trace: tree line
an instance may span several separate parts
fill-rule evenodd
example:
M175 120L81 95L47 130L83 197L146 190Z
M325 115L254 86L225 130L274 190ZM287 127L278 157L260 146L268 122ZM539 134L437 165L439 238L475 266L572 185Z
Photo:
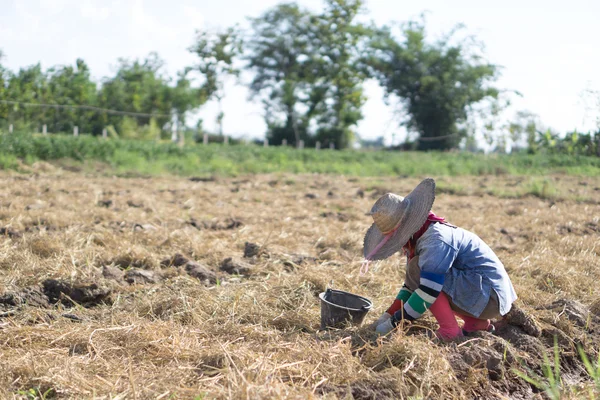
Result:
M428 39L425 18L384 27L362 22L360 16L366 12L363 0L324 0L324 8L317 13L294 3L282 3L249 20L247 29L236 26L216 32L198 31L189 51L195 55L195 62L177 73L175 80L163 74L164 63L155 52L142 60L120 59L114 76L105 78L98 84L92 80L89 68L84 60L78 59L74 66L58 66L43 70L39 64L12 72L0 65L0 120L34 128L46 123L49 132L69 132L77 125L81 132L99 135L106 126L114 136L143 138L169 137L171 131L189 128L185 117L211 100L221 101L224 96L224 83L228 76L237 77L244 71L250 72L251 81L247 83L251 99L261 103L267 128L266 136L272 144L304 142L308 147L318 141L325 147L332 143L338 148L348 148L356 139L356 126L363 117L362 108L366 101L363 87L365 80L374 79L383 87L386 98L398 112L398 124L406 126L412 137L404 147L422 150L444 150L456 148L460 144L473 145L475 130L471 121L478 115L495 116L502 107L504 91L494 86L500 67L485 60L478 42L457 27L436 40ZM492 141L498 148L507 140L526 143L528 122L513 122L512 130L498 129L491 122L486 125ZM132 113L127 115L88 109L25 106L7 101L52 105L83 105ZM224 116L221 111L216 119L220 128ZM202 130L201 122L194 129Z

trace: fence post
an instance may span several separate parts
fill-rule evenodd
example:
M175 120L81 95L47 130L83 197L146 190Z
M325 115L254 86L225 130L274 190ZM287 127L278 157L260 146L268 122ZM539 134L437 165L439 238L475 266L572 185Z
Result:
M45 124L43 124L42 129L42 133L43 135L47 135L47 125Z
M102 136L103 138L107 138L107 130L105 127L102 131Z
M268 147L269 145L268 139L264 139L263 143L263 147Z
M207 145L209 143L209 139L208 134L204 133L203 136L203 145Z
M79 135L79 131L78 126L74 126L74 130L73 133L75 137L78 137Z
M298 143L298 149L303 149L304 147L304 141L302 140L301 139Z
M13 124L10 124L9 127L9 133L13 133Z
M331 150L335 149L335 144L332 142L330 142L329 147Z
M227 145L229 144L229 139L227 135L225 135L224 138L224 144Z
M321 148L321 144L320 141L317 141L315 147L316 150L319 150Z
M281 145L283 146L287 146L287 140L285 139L283 139Z

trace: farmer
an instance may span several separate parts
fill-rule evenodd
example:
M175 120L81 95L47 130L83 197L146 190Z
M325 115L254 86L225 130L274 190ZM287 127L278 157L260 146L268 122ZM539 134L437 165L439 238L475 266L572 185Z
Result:
M377 200L369 214L375 220L364 238L364 251L367 269L369 260L382 260L402 249L407 257L406 279L393 304L373 325L378 333L384 335L390 332L403 320L412 321L418 319L429 309L436 319L440 327L435 336L444 340L450 340L478 330L494 331L490 320L507 314L517 297L511 282L502 263L486 243L473 233L450 224L442 217L436 216L431 210L435 197L435 180L425 178L406 198L389 192ZM455 315L465 322L460 329Z

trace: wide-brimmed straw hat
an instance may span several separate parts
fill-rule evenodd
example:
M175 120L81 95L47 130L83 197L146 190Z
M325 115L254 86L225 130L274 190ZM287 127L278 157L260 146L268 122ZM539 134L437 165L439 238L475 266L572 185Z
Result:
M411 193L404 197L391 193L387 193L378 199L368 214L373 217L374 223L367 232L364 239L364 255L367 260L383 260L401 249L408 241L423 225L426 221L435 199L435 180L428 178L420 183Z

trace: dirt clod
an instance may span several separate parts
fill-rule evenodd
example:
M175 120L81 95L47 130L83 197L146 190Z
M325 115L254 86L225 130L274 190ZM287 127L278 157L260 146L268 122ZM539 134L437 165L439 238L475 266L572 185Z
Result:
M3 294L0 298L0 304L4 304L10 306L17 306L26 305L44 308L59 302L66 306L71 306L75 303L86 306L93 306L108 301L111 293L110 289L99 286L95 283L87 285L77 284L71 284L64 281L53 279L48 279L42 282L41 286L32 286L21 289L19 292Z
M564 348L573 348L573 340L566 334L561 330L557 328L553 327L549 327L542 330L542 336L547 339L552 344L556 337L558 345Z
M469 348L463 353L463 359L470 367L483 367L487 369L492 380L497 380L501 379L504 373L503 360L502 354L501 354L494 349L481 346Z
M111 294L111 290L105 287L102 287L95 283L87 285L75 284L71 284L65 281L53 279L48 279L42 282L42 289L44 293L48 298L51 303L56 303L60 301L66 305L73 305L73 302L86 306L96 305L107 300Z
M314 257L302 254L292 254L287 257L286 261L288 261L293 263L297 265L301 265L307 263L316 263L317 261L318 260Z
M148 258L144 256L139 256L132 254L122 254L106 262L105 264L113 264L118 267L122 269L126 269L131 267L136 268L141 268L148 269L153 268L154 260Z
M39 286L25 287L21 291L13 293L6 293L0 296L0 304L16 307L23 305L29 305L35 307L48 307L49 305L48 297L43 292Z
M77 322L83 322L84 320L83 318L79 316L74 314L66 313L67 314L62 314L62 318L63 317L72 321Z
M108 199L106 200L100 200L97 202L97 206L102 207L109 208L112 206L113 202L112 200Z
M184 266L185 270L189 275L202 281L206 281L214 285L217 281L217 277L215 273L206 266L198 263L194 261L189 261Z
M10 238L21 238L22 236L23 235L19 232L10 228L6 227L2 227L1 229L0 227L0 236L7 236Z
M130 284L154 284L159 282L162 278L159 273L151 270L137 269L130 269L125 274L125 280Z
M144 206L142 202L132 200L128 200L127 203L128 206L134 208L142 208Z
M374 383L358 381L347 385L338 385L326 384L320 387L318 391L321 395L334 394L334 398L345 399L368 400L389 400L401 398L392 387L382 387L380 382Z
M589 311L584 305L577 301L573 300L562 299L554 302L548 306L542 307L546 309L558 310L562 314L566 315L568 319L579 327L583 327L587 326L588 322L589 315Z
M351 218L346 214L338 212L337 213L331 212L323 212L322 214L321 212L321 217L328 218L332 218L336 219L341 222L348 222Z
M538 355L543 351L544 347L542 343L537 336L533 336L526 332L520 327L508 325L498 331L498 335L510 343L515 347L520 350L531 354Z
M204 229L217 231L222 230L232 230L240 227L244 225L242 221L232 218L228 218L222 221L214 220L216 221L197 221L192 218L187 222L192 226L200 230Z
M600 317L600 299L598 299L591 304L589 308L591 313L597 317Z
M189 178L189 181L194 182L212 182L216 181L216 178L212 176L208 177L193 177Z
M244 258L251 258L255 256L258 256L261 252L261 246L257 244L249 242L246 242L244 248Z
M124 273L120 268L110 265L105 265L107 266L103 266L102 274L105 279L112 280L120 282L124 280Z
M491 392L502 393L510 393L510 399L531 399L532 389L526 382L509 378L510 371L518 364L517 352L513 347L511 343L503 338L486 332L477 332L474 339L470 337L466 341L455 347L451 347L446 357L459 380L472 380L477 372L486 374L485 378L481 379L476 390L480 393L476 398L504 398L504 396L491 396ZM521 331L521 335L534 339Z
M536 337L540 337L542 332L538 322L536 321L534 317L517 306L514 303L510 311L504 318L504 322L510 325L522 328L527 334Z
M160 262L160 266L164 268L167 267L173 266L174 267L179 267L184 265L190 261L188 258L179 253L176 253L176 254L169 258L164 259Z
M247 276L251 274L252 266L244 261L236 259L230 257L223 260L220 267L221 270L229 274L243 275Z

